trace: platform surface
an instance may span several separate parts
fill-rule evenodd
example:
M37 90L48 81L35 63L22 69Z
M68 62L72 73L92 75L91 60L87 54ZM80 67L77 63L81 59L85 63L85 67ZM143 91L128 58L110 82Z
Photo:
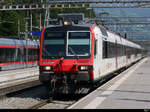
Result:
M33 67L31 68L18 69L14 70L1 71L0 74L0 89L3 88L3 87L8 85L9 84L10 84L20 81L22 82L24 80L33 79L37 78L35 79L38 79L39 73L39 68L37 67Z
M70 107L67 109L150 109L150 57L142 59L140 62L139 62L131 67L127 70L120 74L97 89L93 92L86 96Z

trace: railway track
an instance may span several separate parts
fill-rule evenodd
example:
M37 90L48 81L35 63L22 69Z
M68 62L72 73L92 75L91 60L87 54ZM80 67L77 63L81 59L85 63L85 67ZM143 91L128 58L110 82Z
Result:
M8 108L19 109L66 109L75 103L86 95L87 94L83 95L58 95L57 97L55 96L53 101L49 101L51 100L47 98L46 94L47 94L43 85L41 86L43 87L37 86L36 85L36 84L40 84L40 82L36 80L36 81L31 82L27 84L27 85L24 83L20 84L20 88L24 87L25 88L29 88L27 89L21 89L21 92L18 92L20 91L18 88L18 91L6 96L2 97L5 100L9 100L9 102L13 102L9 105L13 105L12 107L8 107ZM7 90L11 90L11 92L12 92L11 87L4 90L6 91L3 92L7 93ZM109 80L105 80L101 85L106 84L104 83L108 81ZM15 92L17 89L17 87L15 86L13 86ZM0 107L3 103L0 98L0 100ZM116 75L122 72L124 70L120 70ZM3 101L7 104L8 104L8 101ZM115 77L115 76L109 79L110 80ZM29 87L32 85L33 88ZM14 105L15 103L16 107L14 107ZM27 86L25 87L23 86L25 85ZM2 92L2 91L0 92L1 94ZM24 96L25 95L27 96ZM11 101L12 100L14 101Z
M59 103L59 101L54 101L56 100L52 101L49 99L45 99L47 100L44 100L28 108L29 109L40 109L45 108L46 105L50 106L49 107L50 110L52 106L57 104L61 105L63 103ZM126 68L123 68L118 71L112 74L116 74L112 76L105 80L102 81L104 82L100 82L102 83L98 86L100 86L104 84L108 81L114 78L121 73L129 68L131 68L129 67L133 65L131 65ZM63 107L63 109L66 109L70 106L77 102L78 100L82 98L81 96L79 99L74 100L69 104L68 105ZM94 91L96 88L98 87L94 88ZM134 65L135 64L137 63L132 64Z
M47 100L44 100L40 102L39 103L32 106L27 109L40 109L40 108L45 106L46 105L50 105L48 106L53 105L59 105L57 104L62 105L66 104L64 103L60 103L55 101L51 102L48 98ZM73 101L73 102L69 104L66 106L65 105L63 109L66 109L70 106L76 102L77 101Z
M18 91L32 87L40 85L42 83L38 80L34 80L30 79L31 80L19 82L13 83L9 83L7 86L0 89L0 97L2 97L6 95L7 94Z
M44 108L49 109L57 109L57 106L62 107L58 109L66 109L73 104L83 97L83 95L78 95L76 96L74 97L76 98L70 97L66 98L67 96L62 99L63 98L58 98L55 100L54 98L54 101L52 101L49 99L43 100L36 104L31 106L32 107L26 108L29 109L46 109ZM70 101L67 99L70 98Z
M46 100L44 100L28 108L29 109L38 109L45 105L47 105L49 103L53 103L49 101L51 100L48 99Z
M43 85L39 85L39 86L30 87L25 89L23 89L13 92L6 94L0 96L0 108L9 109L46 109L44 108L49 109L65 109L69 106L76 102L76 101L82 97L83 96L74 96L76 97L66 95L60 96L59 95L53 99L55 100L54 101L50 101L47 97L46 95L47 95L46 91L43 90L45 89ZM4 105L10 105L8 106L2 106Z
M41 84L41 83L38 78L39 76L38 69L36 68L29 68L25 69L17 69L13 70L1 71L0 78L1 79L0 82L0 97L13 92L20 91L20 90L36 86Z
M56 105L60 105L59 106L63 105L62 108L59 109L66 109L75 103L80 99L84 97L84 96L88 94L83 94L85 95L79 95L78 97L78 95L73 98L73 99L69 97L65 96L64 97L63 99L61 98L56 98L55 100L55 97L53 101L49 99L43 100L36 104L31 106L32 107L26 108L29 109L46 109L44 108L49 109L57 109L56 106ZM116 75L112 77L107 78L109 79L103 80L104 81L100 84L102 85L106 83L106 82L110 80L116 76L120 73L124 71L125 70L119 70L121 71L117 71L119 72L114 74ZM66 101L66 102L62 100L66 99L66 98L69 99L67 98L71 99L71 102L67 104L66 105L67 99ZM98 87L94 88L94 91L96 88Z

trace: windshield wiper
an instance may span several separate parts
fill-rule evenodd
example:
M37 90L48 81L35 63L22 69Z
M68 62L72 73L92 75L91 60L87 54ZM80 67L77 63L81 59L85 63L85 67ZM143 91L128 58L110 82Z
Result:
M79 58L79 57L71 47L70 46L68 47L71 52L77 57L78 60Z

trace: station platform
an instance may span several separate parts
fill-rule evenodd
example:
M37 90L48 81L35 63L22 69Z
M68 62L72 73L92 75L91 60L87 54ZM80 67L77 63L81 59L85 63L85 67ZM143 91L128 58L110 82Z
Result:
M13 70L1 71L0 74L0 89L4 88L20 83L24 83L26 81L31 81L38 80L39 74L39 68L37 67L32 67L30 68L19 69Z
M148 57L141 60L137 63L114 78L98 88L94 91L83 98L74 104L70 107L67 109L149 109L150 107L150 57Z

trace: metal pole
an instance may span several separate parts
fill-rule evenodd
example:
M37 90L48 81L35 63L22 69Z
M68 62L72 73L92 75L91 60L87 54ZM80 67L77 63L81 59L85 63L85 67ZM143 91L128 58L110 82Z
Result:
M41 13L41 9L40 11L40 32L42 29L42 20ZM41 0L41 3L43 3L43 0Z
M26 45L27 48L28 43L28 19L30 18L25 18L25 23L26 21L25 26L25 35ZM26 47L26 62L28 61L28 50ZM26 63L26 67L27 67L27 63Z
M92 8L90 11L90 20L92 17Z
M42 29L42 21L41 10L40 11L40 32Z
M48 26L49 22L50 15L50 11L49 7L50 9L49 4L50 6L49 0L47 0L46 3L46 7L45 18L45 22L44 27L47 26Z
M30 12L30 20L31 24L30 22L31 26L30 30L32 31L32 9Z
M18 20L18 36L20 39L20 20Z
M30 30L32 33L32 9L30 12ZM30 37L33 39L33 36Z

